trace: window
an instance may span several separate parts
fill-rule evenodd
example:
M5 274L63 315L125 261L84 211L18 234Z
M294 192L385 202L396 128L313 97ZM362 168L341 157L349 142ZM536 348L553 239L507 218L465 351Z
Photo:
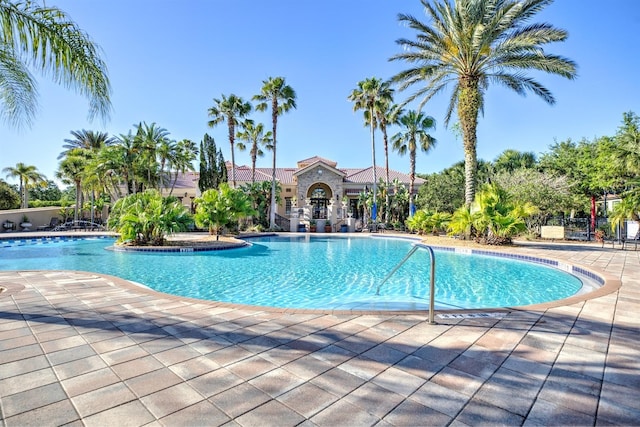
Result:
M292 201L292 197L285 197L285 215L291 215Z

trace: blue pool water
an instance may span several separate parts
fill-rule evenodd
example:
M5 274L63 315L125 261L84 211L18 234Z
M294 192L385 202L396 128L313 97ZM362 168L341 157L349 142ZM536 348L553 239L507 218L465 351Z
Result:
M0 241L0 270L78 270L109 274L140 283L162 292L195 298L261 306L296 308L385 310L404 309L428 309L430 266L429 251L419 250L376 292L383 279L411 249L412 242L405 239L358 237L326 237L305 235L264 237L251 239L252 246L231 250L187 253L141 253L104 250L113 244L113 239L95 239L26 243L9 243ZM573 295L581 289L582 281L574 275L543 265L496 257L460 254L449 251L436 250L436 308L489 308L519 306L556 300Z

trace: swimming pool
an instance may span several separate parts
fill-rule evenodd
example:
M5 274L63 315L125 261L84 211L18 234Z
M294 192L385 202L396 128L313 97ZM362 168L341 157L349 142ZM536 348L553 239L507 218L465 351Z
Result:
M406 239L363 237L313 236L299 235L252 238L250 246L222 251L174 253L123 252L104 250L115 241L110 238L40 240L11 242L0 241L0 270L78 270L109 274L142 284L161 292L195 298L251 305L287 308L376 310L428 310L430 265L428 252L419 250L376 292L383 279L407 253L414 242ZM562 271L567 268L547 260L531 259L549 265L542 265L515 259L469 254L469 250L436 249L436 285L435 300L437 309L471 309L521 306L557 300L576 294L589 279Z

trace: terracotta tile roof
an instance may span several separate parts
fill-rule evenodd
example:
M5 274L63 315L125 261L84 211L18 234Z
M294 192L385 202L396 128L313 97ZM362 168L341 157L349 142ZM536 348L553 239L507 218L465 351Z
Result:
M337 164L335 161L324 158L317 156L315 156L310 158L298 161L297 164L298 168L303 168L319 161L325 163L334 168L336 168Z
M335 169L345 174L344 183L361 184L371 184L373 180L373 168L336 168L337 162L317 156L296 162L299 168L276 168L276 180L284 185L295 185L294 177L295 173L315 163L322 163ZM244 165L238 165L236 168L236 181L239 183L251 182L251 167ZM271 181L272 168L262 168L256 168L255 175L256 182ZM405 184L409 184L409 175L393 170L389 170L389 175L390 181L396 179ZM186 186L197 186L198 177L198 173L194 172L187 173L193 176L182 180L179 178ZM377 165L376 170L377 180L385 177L385 168ZM231 181L231 163L227 161L228 177ZM416 177L415 184L420 185L424 183L423 179ZM188 179L193 179L192 184L188 185Z
M191 188L198 187L199 173L189 171L183 174L179 173L175 184L174 189ZM174 179L174 175L172 173L171 180L168 186L170 186Z

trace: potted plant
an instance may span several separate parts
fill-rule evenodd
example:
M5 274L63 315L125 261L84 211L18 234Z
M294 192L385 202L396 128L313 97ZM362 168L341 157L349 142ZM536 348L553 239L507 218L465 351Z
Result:
M316 220L312 219L311 221L310 219L310 232L316 232Z
M29 221L28 217L25 215L23 215L20 225L23 229L23 231L27 231L32 225Z
M324 229L325 233L330 233L332 231L332 227L330 223L330 222L327 221L325 224Z

